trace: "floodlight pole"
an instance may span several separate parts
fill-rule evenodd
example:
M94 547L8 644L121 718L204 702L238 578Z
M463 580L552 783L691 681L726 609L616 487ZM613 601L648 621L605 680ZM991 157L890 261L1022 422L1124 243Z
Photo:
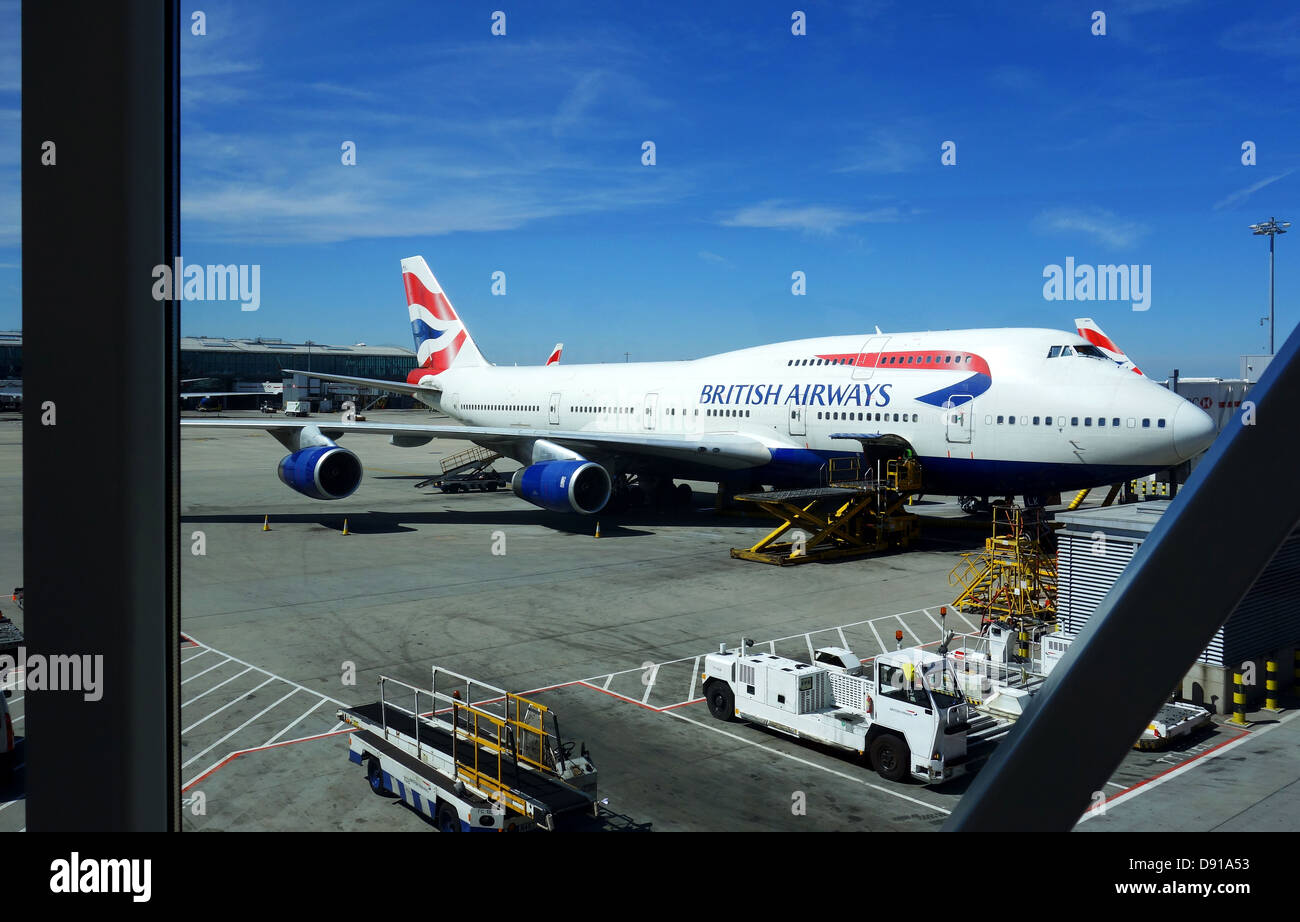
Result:
M1269 237L1270 243L1270 257L1269 261L1270 273L1270 303L1269 324L1270 332L1269 353L1271 357L1274 353L1274 297L1275 293L1274 272L1275 237L1279 234L1285 234L1291 222L1277 222L1274 217L1270 217L1270 221L1250 226L1255 235L1265 235Z

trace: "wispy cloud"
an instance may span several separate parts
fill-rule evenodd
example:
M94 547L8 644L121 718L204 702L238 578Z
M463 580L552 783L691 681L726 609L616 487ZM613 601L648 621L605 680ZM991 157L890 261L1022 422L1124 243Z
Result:
M862 146L852 153L848 164L839 168L837 172L901 173L917 168L923 164L928 152L916 131L909 129L876 129ZM938 140L929 145L934 148L937 163Z
M1300 55L1300 13L1278 19L1259 19L1238 23L1226 30L1221 37L1220 44L1225 49L1259 55L1288 56Z
M1249 186L1232 193L1217 202L1213 206L1215 210L1221 210L1244 200L1256 192L1296 172L1296 168L1292 168L1281 173L1259 181Z
M867 223L892 223L903 219L899 207L891 206L865 211L859 211L828 205L797 205L779 200L769 200L740 210L719 222L722 226L799 230L805 232L829 234L849 226Z
M1042 212L1034 222L1040 230L1050 233L1087 235L1106 245L1114 247L1125 247L1134 243L1148 232L1149 228L1141 223L1121 218L1108 211L1098 209L1086 210L1060 208Z
M698 257L706 261L726 265L732 265L729 261L723 257L710 251L705 250L698 253Z

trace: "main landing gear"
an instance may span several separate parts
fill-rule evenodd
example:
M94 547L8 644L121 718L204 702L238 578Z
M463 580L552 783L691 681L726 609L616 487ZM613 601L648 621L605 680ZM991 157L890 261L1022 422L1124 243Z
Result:
M692 487L684 483L674 485L672 478L651 478L628 474L613 477L611 496L604 509L616 514L634 509L650 507L657 510L690 507L693 497Z

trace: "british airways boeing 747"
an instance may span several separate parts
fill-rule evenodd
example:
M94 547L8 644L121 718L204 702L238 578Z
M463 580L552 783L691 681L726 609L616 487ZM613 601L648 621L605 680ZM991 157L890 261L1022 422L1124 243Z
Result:
M1206 449L1215 436L1214 422L1202 410L1143 376L1123 368L1089 340L1075 333L1035 328L983 329L843 335L782 342L687 361L522 367L496 367L486 360L422 257L402 260L403 279L418 363L404 383L315 373L315 377L407 394L463 425L386 424L351 421L182 420L184 426L267 429L290 452L278 465L281 481L305 496L327 500L351 496L363 479L360 458L334 441L346 433L385 434L398 446L417 447L437 438L467 440L519 461L512 488L523 498L545 509L591 514L626 502L633 481L655 501L667 502L690 492L674 480L714 481L732 490L817 485L830 458L911 454L921 460L925 493L959 496L967 507L978 497L1023 494L1030 503L1057 492L1116 483L1174 466Z

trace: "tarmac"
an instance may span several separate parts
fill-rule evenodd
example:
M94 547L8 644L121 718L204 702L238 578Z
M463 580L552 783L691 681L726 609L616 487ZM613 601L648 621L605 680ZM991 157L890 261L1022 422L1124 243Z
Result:
M182 433L182 661L183 829L188 830L431 830L431 825L407 806L371 795L362 770L350 762L337 708L376 701L379 674L427 687L433 663L515 692L530 693L555 711L565 737L586 743L599 772L602 806L595 827L610 830L790 830L933 831L939 828L970 784L970 774L938 787L885 781L858 759L745 724L712 719L700 697L698 657L745 636L782 654L807 658L817 645L848 645L863 659L895 646L896 630L908 645L940 640L939 610L959 591L947 579L963 553L980 548L988 526L968 527L953 503L926 500L912 510L935 518L913 549L849 561L780 567L730 558L729 548L752 545L772 528L771 521L716 513L712 484L698 484L691 508L611 517L562 515L535 508L507 491L450 495L412 485L439 472L440 459L467 447L463 441L436 441L420 448L396 448L377 435L343 438L367 468L360 489L346 500L325 503L297 495L275 477L284 449L265 433L185 428ZM1079 830L1300 829L1295 711L1266 716L1245 732L1217 722L1181 746L1165 753L1129 751ZM0 497L0 561L21 568L20 427L0 418L0 475L12 481ZM22 769L0 792L0 831L25 828ZM424 411L371 411L369 420L446 422ZM945 627L965 632L975 625L951 612ZM16 720L23 714L20 690L9 703Z

